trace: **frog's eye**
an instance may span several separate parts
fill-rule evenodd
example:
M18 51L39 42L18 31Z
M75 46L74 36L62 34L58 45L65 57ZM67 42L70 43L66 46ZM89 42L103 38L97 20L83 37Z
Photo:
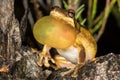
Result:
M73 9L69 9L68 12L68 16L72 18L74 18L75 14L75 11Z

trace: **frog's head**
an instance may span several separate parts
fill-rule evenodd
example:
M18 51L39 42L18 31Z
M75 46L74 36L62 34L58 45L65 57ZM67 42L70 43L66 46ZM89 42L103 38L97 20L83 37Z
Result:
M50 17L51 16L55 18L65 22L74 27L75 27L74 19L75 13L75 11L71 9L68 10L68 11L64 9L58 8L60 7L57 6L53 7L50 13Z

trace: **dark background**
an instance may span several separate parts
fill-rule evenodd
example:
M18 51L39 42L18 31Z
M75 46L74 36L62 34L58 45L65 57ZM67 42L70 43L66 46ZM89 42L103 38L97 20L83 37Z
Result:
M102 36L98 42L98 54L96 55L100 56L98 55L102 55L113 52L113 53L118 54L120 53L120 28L117 24L117 22L115 18L111 13L110 15L107 22L105 31Z
M115 17L113 13L111 12L108 19L105 30L101 38L99 39L98 44L98 51L97 56L103 55L113 52L111 53L120 54L120 26L118 26L118 22ZM104 0L99 0L98 5L98 13L102 11L104 9L105 3L106 0L102 1ZM114 5L117 6L117 4Z

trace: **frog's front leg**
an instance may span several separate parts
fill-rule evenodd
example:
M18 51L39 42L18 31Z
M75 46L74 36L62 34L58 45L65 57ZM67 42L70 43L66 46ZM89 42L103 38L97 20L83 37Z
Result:
M37 62L39 66L42 66L44 64L45 67L50 67L49 60L51 60L54 64L54 60L52 59L50 54L49 51L49 50L52 48L46 45L44 45L43 49L39 54L39 58L38 62Z

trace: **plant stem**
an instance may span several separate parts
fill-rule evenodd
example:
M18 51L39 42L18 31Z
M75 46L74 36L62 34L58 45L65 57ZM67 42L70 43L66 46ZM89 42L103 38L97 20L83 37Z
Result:
M105 29L105 27L107 20L108 17L110 12L111 12L111 9L117 0L111 0L113 1L107 0L106 3L106 5L103 19L103 23L100 29L96 38L97 42L99 40Z

